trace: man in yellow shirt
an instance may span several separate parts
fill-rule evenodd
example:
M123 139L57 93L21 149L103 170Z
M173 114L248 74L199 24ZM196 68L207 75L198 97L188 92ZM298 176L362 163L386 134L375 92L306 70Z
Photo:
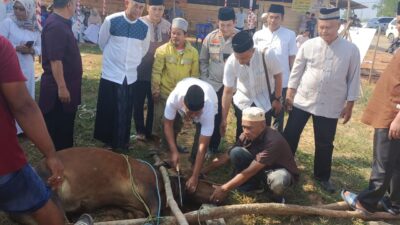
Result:
M178 82L187 77L199 77L199 57L198 52L186 39L188 26L188 22L182 18L176 18L172 21L171 34L171 38L169 42L156 49L152 73L152 93L155 106L154 109L153 133L161 138L165 141L164 136L162 133L162 122L166 101L169 95L175 87ZM178 123L174 123L174 131L179 130ZM179 115L174 121L180 121Z

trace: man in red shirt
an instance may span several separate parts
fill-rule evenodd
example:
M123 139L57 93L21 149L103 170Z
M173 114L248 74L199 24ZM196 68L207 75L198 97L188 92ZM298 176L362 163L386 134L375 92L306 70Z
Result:
M60 160L56 157L54 146L50 138L40 110L27 91L25 84L25 78L21 72L15 50L9 42L4 37L0 36L0 147L0 210L11 213L27 213L31 214L38 224L50 224L55 225L64 224L64 219L62 213L52 201L49 201L51 194L50 189L33 170L27 161L23 151L19 145L16 135L15 118L25 133L45 156L48 167L53 175L48 180L49 185L55 188L62 182L63 176L63 166Z

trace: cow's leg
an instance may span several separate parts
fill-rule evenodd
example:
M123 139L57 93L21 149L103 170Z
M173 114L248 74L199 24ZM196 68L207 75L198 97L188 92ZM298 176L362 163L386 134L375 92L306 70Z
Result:
M142 193L141 195L149 210L152 217L156 217L158 213L158 195L155 190L147 190L147 193ZM125 207L124 208L128 211L133 213L135 218L145 218L149 216L147 211L141 202L137 201L138 204L139 202L139 206L136 204L132 204L128 203L129 205Z
M52 175L51 174L46 165L45 166L44 162L41 163L35 167L35 169L36 173L40 176L43 181L43 182L47 182L48 178ZM61 211L63 218L67 218L64 211L61 200L56 191L53 191L52 194L51 200L60 211ZM64 182L66 182L65 180Z
M148 204L151 215L151 216L156 217L158 214L159 209L158 207L159 203L158 194L156 190L154 190L154 192L150 194L149 193L148 200L149 198Z
M131 205L127 206L123 207L125 206L120 207L126 211L124 212L128 212L131 213L133 218L137 219L138 218L146 218L147 213L142 210L144 209L139 209Z

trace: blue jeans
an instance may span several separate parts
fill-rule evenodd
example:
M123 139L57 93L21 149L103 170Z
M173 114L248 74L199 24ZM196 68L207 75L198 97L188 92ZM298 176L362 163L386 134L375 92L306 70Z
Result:
M0 210L11 213L31 213L36 211L41 208L47 203L51 196L51 189L46 185L29 164L27 164L21 169L16 172L5 175L0 177Z
M287 188L291 186L293 178L291 174L284 168L277 168L279 169L268 170L264 170L260 172L256 175L240 186L238 189L244 191L249 191L258 188L260 184L264 184L274 195L278 196L282 196ZM231 162L234 167L234 175L239 173L248 167L255 158L246 148L240 147L234 147L229 153L229 155Z

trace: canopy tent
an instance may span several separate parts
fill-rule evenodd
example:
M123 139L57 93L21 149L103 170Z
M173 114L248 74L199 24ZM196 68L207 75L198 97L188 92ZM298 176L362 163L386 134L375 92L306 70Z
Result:
M342 9L347 9L348 7L348 0L330 0L330 4L334 6L336 6ZM350 7L352 10L357 9L361 9L368 8L368 7L362 4L355 1L351 1L350 3Z

